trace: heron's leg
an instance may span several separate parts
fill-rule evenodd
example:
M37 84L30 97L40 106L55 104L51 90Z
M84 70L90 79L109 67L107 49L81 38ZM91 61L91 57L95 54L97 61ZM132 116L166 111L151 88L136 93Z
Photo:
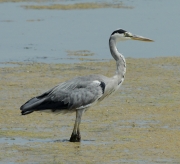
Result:
M79 140L81 140L80 127L81 119L79 123L78 122L77 133Z
M75 122L72 134L75 134L73 135L77 134L77 129L78 123L76 119Z
M76 113L76 118L73 131L70 139L70 142L80 142L81 138L80 132L80 128L79 127L81 122L81 118L84 110L77 110Z

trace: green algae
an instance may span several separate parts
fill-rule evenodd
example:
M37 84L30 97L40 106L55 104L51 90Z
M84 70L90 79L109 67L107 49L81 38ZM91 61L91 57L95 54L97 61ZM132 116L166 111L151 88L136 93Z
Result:
M65 51L67 52L67 55L72 56L92 56L95 54L87 50L71 51L69 50Z
M129 9L133 9L133 7L124 5L123 3L114 4L112 3L76 3L72 4L61 4L45 5L27 5L21 6L27 9L41 9L58 10L79 10L92 9L109 8L118 8Z

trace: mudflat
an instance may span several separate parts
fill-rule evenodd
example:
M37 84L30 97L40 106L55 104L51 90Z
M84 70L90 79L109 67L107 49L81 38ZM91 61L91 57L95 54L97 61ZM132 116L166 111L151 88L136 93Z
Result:
M114 60L107 62L85 62L73 64L55 64L33 63L4 63L0 68L0 159L1 163L49 163L47 164L56 163L180 163L180 91L180 57L167 57L163 58L141 59L127 58L127 70L125 80L118 92L102 102L98 105L90 109L83 115L82 120L81 127L82 142L78 143L71 143L68 141L72 131L75 118L75 113L64 115L59 114L57 115L46 113L35 112L29 115L21 116L19 108L21 105L31 98L38 95L60 83L76 76L81 76L89 74L102 74L110 77L113 76L116 68Z

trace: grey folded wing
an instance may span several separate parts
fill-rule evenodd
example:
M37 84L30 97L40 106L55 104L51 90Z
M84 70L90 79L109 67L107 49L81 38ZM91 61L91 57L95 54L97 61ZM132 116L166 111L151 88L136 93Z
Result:
M27 102L22 106L21 105L22 114L27 114L36 111L50 109L53 111L60 110L70 110L77 109L86 108L90 106L100 98L101 98L104 93L105 87L105 83L101 81L95 80L91 81L85 81L81 82L81 81L74 82L72 83L71 81L63 83L60 84L50 90L39 96L33 98Z

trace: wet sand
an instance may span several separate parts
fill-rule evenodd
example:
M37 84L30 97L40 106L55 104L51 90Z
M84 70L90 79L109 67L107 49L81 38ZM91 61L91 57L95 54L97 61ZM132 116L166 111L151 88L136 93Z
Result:
M83 115L81 127L82 143L72 143L68 142L69 138L71 134L75 118L75 113L66 115L56 115L44 113L34 113L21 117L19 107L31 97L36 96L58 84L75 76L80 76L90 74L103 74L109 76L114 75L115 69L115 61L105 62L86 62L75 64L53 64L31 63L5 63L0 69L0 148L0 163L103 163L180 163L180 104L179 100L180 96L180 57L167 57L165 58L141 59L127 59L127 71L124 83L119 91L98 105L89 110Z

